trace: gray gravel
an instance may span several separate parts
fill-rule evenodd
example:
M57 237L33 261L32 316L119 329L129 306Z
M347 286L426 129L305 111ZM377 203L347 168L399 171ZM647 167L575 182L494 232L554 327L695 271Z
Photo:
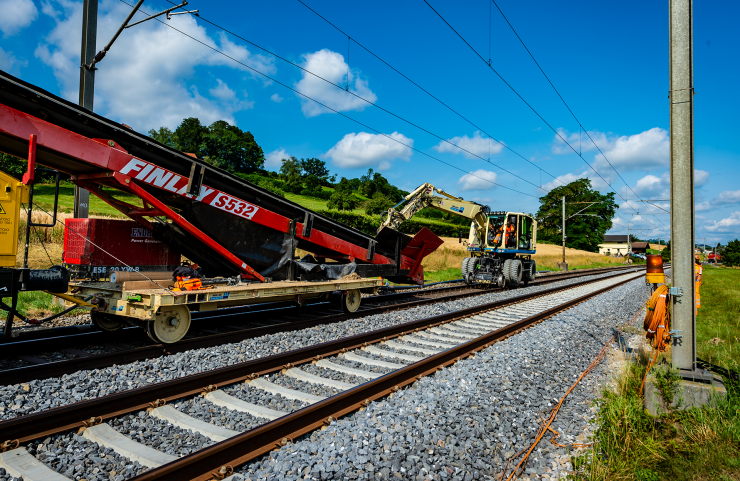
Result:
M284 387L319 396L330 397L341 392L341 390L317 384L307 382L289 377L280 373L272 374L263 377L271 382Z
M393 371L393 369L376 366L369 365L361 362L352 361L348 360L342 356L337 356L329 359L332 363L352 368L376 373L380 375L386 374ZM353 351L353 353L359 355L357 356L362 356L362 351ZM403 362L398 364L404 364ZM386 359L387 363L389 361Z
M163 420L150 416L145 410L140 412L115 418L107 422L117 431L140 443L174 456L182 456L190 454L214 443L212 440L198 433L176 427Z
M133 462L124 457L117 455L112 449L103 447L76 434L54 435L41 441L29 443L26 448L29 452L49 467L71 479L86 479L90 481L96 481L111 480L120 481L139 474L146 469L137 462Z
M291 412L303 408L309 404L303 402L287 399L280 395L274 395L260 389L253 388L245 384L237 384L239 385L230 386L223 388L224 392L241 400L283 412Z
M194 350L154 359L96 370L83 371L57 378L32 381L25 386L20 384L0 387L0 419L7 419L79 401L139 387L278 353L414 320L492 302L527 293L584 281L584 277L551 284L510 291L493 292L474 297L349 320L344 322L296 331L279 333L216 347ZM599 278L608 274L600 274L589 278Z
M360 385L370 380L366 378L339 372L332 369L323 368L312 364L306 364L299 366L303 371L325 378ZM333 362L333 358L329 360Z
M258 418L246 413L230 410L216 405L199 396L178 402L172 405L178 410L196 419L233 430L243 432L265 423L267 420L263 418Z
M617 326L629 320L648 298L648 291L642 278L601 295L482 351L474 358L465 360L423 379L389 399L373 403L366 409L333 422L325 431L316 431L285 447L244 466L241 471L248 479L298 479L308 475L313 479L369 479L377 476L407 479L491 479L500 474L507 459L531 443L540 424L540 411L551 409L593 359ZM603 364L591 373L570 395L553 425L561 433L560 444L585 441L589 420L594 416L591 405L608 372ZM525 478L563 477L569 467L567 450L552 445L547 434L529 460Z

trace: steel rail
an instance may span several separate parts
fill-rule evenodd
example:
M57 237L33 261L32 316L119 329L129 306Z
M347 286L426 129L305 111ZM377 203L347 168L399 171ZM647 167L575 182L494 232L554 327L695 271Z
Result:
M341 322L351 319L412 308L438 302L447 302L489 293L497 291L491 290L476 290L439 297L430 297L392 305L369 308L353 313L346 313L317 317L301 321L280 322L268 326L249 328L184 340L174 344L157 344L126 350L88 356L0 371L0 386L56 377L82 370L99 369L109 367L115 364L124 364L184 352L190 350L217 346L223 344L237 342L265 335L291 331ZM584 274L570 276L546 277L532 281L529 285L541 285L577 277L584 277ZM415 292L373 297L378 302L383 302L383 297L420 295L422 292ZM458 290L463 287L448 287L424 292ZM602 273L590 271L595 275Z
M36 352L43 352L39 349L59 349L59 342L67 339L71 342L90 344L109 341L114 337L120 341L121 334L136 333L140 331L136 328L125 328L112 334L100 330L92 324L85 324L27 331L17 331L13 337L8 339L0 332L0 354L8 357L18 353L28 354L29 347ZM433 294L471 288L468 284L442 287L428 288L421 286L403 286L381 287L381 292L388 293L364 298L362 304L385 302L389 300L415 296ZM227 316L250 316L260 313L253 308L261 308L265 311L271 311L275 309L298 309L290 302L275 302L231 307L218 310L218 315L212 311L206 312L195 311L191 314L193 321L210 321L209 327L213 326L212 321ZM606 272L635 268L637 266L621 266L612 268L602 268L541 275L532 285L551 279L565 279ZM326 305L324 301L307 305L310 307ZM306 307L302 307L300 316L305 315ZM495 292L498 288L489 290ZM399 290L405 292L393 292Z
M439 315L315 345L176 379L58 407L0 422L0 442L15 440L24 442L83 427L89 424L88 420L101 421L147 408L187 396L197 395L216 387L253 379L259 376L280 371L286 367L305 363L406 334L509 305L604 280L600 278L583 281L566 286L561 286Z
M234 466L243 464L263 454L287 444L298 437L330 423L340 417L361 408L370 402L392 393L440 369L448 366L518 332L546 319L551 316L602 293L639 278L640 274L574 299L422 360L292 413L162 466L145 472L131 480L138 481L161 481L189 479L196 481L216 479L225 472L232 471Z

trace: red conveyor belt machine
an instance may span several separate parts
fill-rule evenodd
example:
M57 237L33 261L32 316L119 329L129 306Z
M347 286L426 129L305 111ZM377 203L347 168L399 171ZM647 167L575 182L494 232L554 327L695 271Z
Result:
M151 231L158 238L205 268L210 276L234 276L264 282L270 279L295 279L301 275L293 256L297 247L313 254L308 265L322 265L328 258L339 263L356 265L355 272L364 277L380 276L399 282L423 283L422 259L442 244L442 240L425 227L413 237L388 229L374 237L305 208L190 156L158 143L152 139L0 71L0 151L21 157L71 175L72 181L95 195ZM103 186L132 194L141 200L141 207L116 198L115 193Z

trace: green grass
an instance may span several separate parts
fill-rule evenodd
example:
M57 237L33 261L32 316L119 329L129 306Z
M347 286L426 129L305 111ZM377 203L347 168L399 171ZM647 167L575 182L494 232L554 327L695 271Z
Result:
M568 263L568 267L569 271L579 269L588 269L608 267L621 267L625 265L621 264L609 263L595 262L591 262L587 264L572 264ZM547 271L551 272L560 270L555 267L547 267L538 265L537 270L540 271ZM633 265L644 265L645 261L641 259L633 259Z
M700 289L701 307L698 311L697 318L696 344L698 357L711 362L740 372L740 270L734 269L704 266L702 284Z
M428 283L460 279L462 278L461 269L457 268L447 268L447 269L436 271L424 272L425 283Z
M34 203L51 213L54 205L54 201L55 185L40 184L34 186ZM65 182L65 184L60 185L59 196L58 211L70 213L74 211L74 186ZM90 214L95 215L104 216L123 217L122 213L109 205L94 195L90 193ZM114 189L104 188L103 190L110 193L116 198L134 205L141 206L140 198Z
M17 308L20 314L25 317L38 318L47 317L52 313L57 314L65 309L59 305L52 305L52 295L41 291L33 291L31 292L20 292L18 296L18 301ZM0 314L0 319L7 319L7 311L2 311ZM68 315L75 315L79 312L83 312L83 310L74 310ZM7 304L11 299L6 299Z
M654 418L645 411L639 388L646 369L648 354L643 353L636 362L631 363L619 381L616 391L605 390L596 403L599 409L594 423L597 427L592 448L583 454L571 458L576 471L571 479L648 481L657 480L687 481L692 480L740 480L740 385L725 378L728 394L726 399L717 400L711 405L684 411L676 411ZM710 268L703 269L702 304L697 321L697 344L698 356L725 367L737 369L738 363L737 341L740 307L740 270ZM715 337L726 340L716 346L706 342ZM664 367L653 368L655 374L659 374ZM669 352L660 357L671 357Z
M675 412L658 417L652 417L644 409L642 399L639 395L639 387L646 368L647 358L643 357L641 362L632 363L619 383L617 392L606 390L597 402L599 410L594 422L598 427L594 436L594 445L583 454L571 457L575 470L570 479L651 481L656 480L687 481L694 480L740 480L740 399L736 384L728 386L730 394L726 400L717 402L710 407Z

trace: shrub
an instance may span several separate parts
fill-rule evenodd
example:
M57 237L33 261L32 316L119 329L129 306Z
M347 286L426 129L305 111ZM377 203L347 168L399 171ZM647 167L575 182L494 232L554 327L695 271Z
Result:
M379 193L375 193L372 199L366 203L365 207L365 211L367 215L378 215L387 210L395 205L393 201L384 195Z

